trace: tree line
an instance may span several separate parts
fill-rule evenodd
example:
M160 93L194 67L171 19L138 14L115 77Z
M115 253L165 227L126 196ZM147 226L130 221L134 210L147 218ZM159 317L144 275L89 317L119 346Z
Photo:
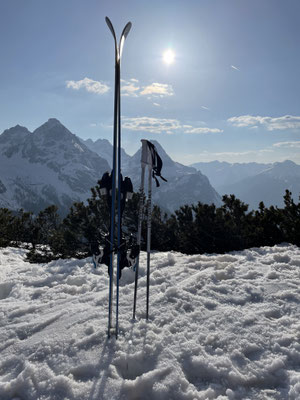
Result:
M161 251L169 251L173 250L188 254L215 253L221 253L253 247L270 246L281 243L286 242L300 246L300 197L297 205L294 201L291 192L287 190L284 196L284 209L272 206L266 207L262 201L257 210L249 211L247 205L233 195L224 195L222 199L223 205L219 207L201 203L183 206L170 215L164 212L155 204L152 210L152 228L151 249ZM59 258L86 257L91 255L90 245L96 242L104 244L105 236L109 231L110 209L107 199L100 195L100 188L99 183L91 191L91 196L86 203L80 202L74 203L66 217L62 219L59 215L58 208L54 205L48 207L37 215L21 210L15 213L5 208L0 208L0 247L11 246L17 246L26 243L30 250L27 256L28 260L34 262L41 262ZM133 198L128 201L123 216L123 235L129 239L130 233L137 233L137 226L140 194L134 193ZM146 237L146 230L147 208L145 203L141 236ZM142 243L143 251L146 243Z

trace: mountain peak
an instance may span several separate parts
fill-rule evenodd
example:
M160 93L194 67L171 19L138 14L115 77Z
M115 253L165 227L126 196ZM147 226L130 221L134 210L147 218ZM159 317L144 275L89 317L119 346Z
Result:
M48 129L56 128L58 127L62 127L66 129L62 123L58 120L55 118L49 118L48 121L43 124L38 128L35 130L41 129L39 128Z
M27 128L18 124L15 126L5 130L3 133L4 134L16 134L14 133L21 134L29 134L30 132Z
M278 166L291 167L297 166L298 165L294 162L290 160L286 160L282 162L276 162L275 161L274 166Z
M0 143L4 144L5 143L9 144L12 140L15 144L22 142L23 142L24 138L25 138L32 133L25 127L18 125L17 125L13 127L5 130L4 131L0 136Z
M49 118L47 122L46 123L46 124L57 125L62 125L60 121L58 119L54 118Z
M54 118L50 118L49 120L42 125L36 129L33 133L36 138L40 138L40 140L47 140L45 141L53 140L58 141L65 140L69 141L71 139L72 141L75 137L75 135L70 132L60 121Z

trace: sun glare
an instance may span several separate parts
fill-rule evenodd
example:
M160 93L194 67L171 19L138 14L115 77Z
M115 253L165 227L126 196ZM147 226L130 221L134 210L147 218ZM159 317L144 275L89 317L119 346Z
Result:
M169 49L167 50L163 53L163 61L167 64L169 65L173 63L175 58L175 54L173 50Z

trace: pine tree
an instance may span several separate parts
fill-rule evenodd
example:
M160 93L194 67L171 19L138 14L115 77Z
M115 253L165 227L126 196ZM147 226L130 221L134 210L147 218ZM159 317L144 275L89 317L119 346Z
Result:
M299 203L296 205L292 197L292 193L287 189L284 198L285 207L282 212L282 217L281 226L285 240L300 247L300 195L299 198Z
M12 231L12 227L14 224L14 220L15 218L10 210L6 208L0 208L0 233L1 231L0 238L0 247L5 247L9 246L13 238Z

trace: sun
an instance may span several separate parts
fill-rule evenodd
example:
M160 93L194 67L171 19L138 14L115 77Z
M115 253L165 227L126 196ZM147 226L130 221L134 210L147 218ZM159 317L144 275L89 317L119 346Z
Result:
M173 50L169 49L167 50L163 53L163 61L167 64L169 65L173 63L175 59L175 54Z

